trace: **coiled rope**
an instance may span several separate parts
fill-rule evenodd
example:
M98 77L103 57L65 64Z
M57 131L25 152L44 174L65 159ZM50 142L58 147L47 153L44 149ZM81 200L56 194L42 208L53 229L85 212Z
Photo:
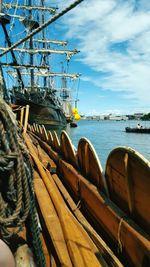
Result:
M29 233L31 244L33 248L38 265L43 267L46 266L45 259L40 238L39 239L40 231L37 219L37 214L35 205L35 201L33 189L33 173L31 165L29 158L28 152L19 134L18 129L13 120L9 108L0 98L0 236L3 240L7 241L9 237L15 233L20 231L25 224ZM12 228L15 229L12 232Z

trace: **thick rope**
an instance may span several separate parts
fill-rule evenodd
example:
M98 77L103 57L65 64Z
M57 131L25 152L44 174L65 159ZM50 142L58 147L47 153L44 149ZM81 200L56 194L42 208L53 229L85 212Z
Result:
M16 232L19 232L26 224L28 235L31 237L30 240L34 251L38 266L42 267L46 266L45 259L40 238L40 230L38 225L36 208L35 204L35 200L33 188L33 173L27 150L23 142L23 140L19 134L18 129L15 123L11 117L9 110L8 111L5 104L0 98L0 238L6 241ZM12 228L14 229L12 232Z
M3 176L1 180L3 185L6 184L7 186L7 191L2 192L3 197L7 203L6 217L0 217L0 223L2 227L13 227L15 222L17 227L20 227L27 217L29 212L30 207L29 203L30 199L29 198L29 194L27 188L27 177L25 177L25 172L22 154L17 142L17 134L15 128L14 128L10 118L5 111L1 109L0 112L0 137L2 141L2 148L4 148L3 153L3 160L5 157L5 170L3 167L3 173L2 171ZM6 171L10 165L12 165L12 170ZM23 200L25 201L23 204ZM0 208L3 209L3 207ZM9 218L8 216L9 213Z

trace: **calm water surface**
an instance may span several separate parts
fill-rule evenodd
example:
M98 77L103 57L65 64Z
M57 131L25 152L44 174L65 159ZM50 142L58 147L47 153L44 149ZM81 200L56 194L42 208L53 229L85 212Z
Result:
M94 121L82 120L78 122L78 128L70 128L69 124L66 129L66 130L70 137L73 143L77 148L78 142L81 137L85 137L89 139L93 145L100 159L103 169L105 166L107 157L112 150L113 149L119 146L127 146L132 148L136 150L142 154L146 159L150 160L150 134L146 134L126 133L125 131L125 127L134 127L140 122L136 121ZM150 122L141 122L140 124L146 127L150 127Z

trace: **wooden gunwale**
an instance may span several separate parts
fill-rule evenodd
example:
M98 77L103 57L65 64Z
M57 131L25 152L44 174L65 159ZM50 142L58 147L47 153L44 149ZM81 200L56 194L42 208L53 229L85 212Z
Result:
M79 188L80 174L76 171L71 164L61 159L59 161L57 172L61 178L62 181L70 192L73 194L74 197L78 202L79 198ZM76 174L78 173L78 175Z
M53 141L52 146L56 152L60 152L60 144L57 133L55 132L57 131L52 131L52 133Z
M108 188L101 164L96 152L93 146L90 141L86 138L82 138L79 140L77 153L79 165L80 165L80 170L83 176L87 178L90 182L96 186L108 196L109 196Z
M51 131L48 131L48 140L47 144L51 146L52 146L53 142L53 137Z
M95 255L92 251L90 245L87 241L86 238L83 233L83 229L81 232L81 227L77 222L68 209L63 200L49 172L47 171L45 172L43 168L34 151L33 144L32 146L31 141L26 133L25 135L24 133L24 138L27 145L30 151L32 157L41 176L44 182L48 192L52 200L60 220L63 231L66 241L70 257L71 257L73 264L73 266L81 266L79 267L86 266L93 266L97 267L102 265L97 259Z
M42 125L42 138L46 143L48 141L48 137L47 132L44 125Z
M110 239L114 243L119 243L123 250L123 254L127 257L129 266L143 267L145 266L147 267L150 261L150 245L149 236L138 226L124 213L110 200L103 195L98 192L96 187L89 182L77 172L76 173L76 178L79 182L80 199L85 206L89 212L98 223L100 228L102 227ZM61 177L63 181L65 174L65 168L63 172L64 177ZM57 163L59 166L60 161L58 159ZM67 164L67 170L69 165ZM71 165L71 169L73 168Z
M71 140L68 135L65 131L62 131L60 137L60 151L62 154L65 160L70 163L77 169L79 168L78 163L77 155L76 154L75 149L71 141Z

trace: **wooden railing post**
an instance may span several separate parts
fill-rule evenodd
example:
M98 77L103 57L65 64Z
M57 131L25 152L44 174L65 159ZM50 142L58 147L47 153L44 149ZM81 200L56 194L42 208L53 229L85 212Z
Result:
M24 131L22 132L26 133L27 129L28 120L29 114L29 105L26 105L25 117L24 126Z
M26 107L22 107L21 109L20 116L20 127L22 130L23 124L24 112L24 108Z

